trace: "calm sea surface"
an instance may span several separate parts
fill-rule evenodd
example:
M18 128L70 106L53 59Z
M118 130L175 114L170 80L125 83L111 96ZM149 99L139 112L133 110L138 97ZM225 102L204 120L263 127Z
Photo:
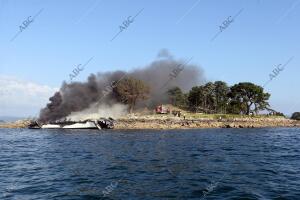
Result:
M272 129L212 129L157 131L149 130L123 131L53 130L0 129L0 199L14 199L18 200L47 199L142 199L235 199L300 199L300 129L294 128L276 128Z

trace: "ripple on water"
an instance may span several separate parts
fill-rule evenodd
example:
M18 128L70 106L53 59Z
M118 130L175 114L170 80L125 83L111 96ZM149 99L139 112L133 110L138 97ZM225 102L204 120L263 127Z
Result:
M75 131L10 129L0 129L0 192L0 199L102 199L229 199L299 199L300 193L300 130L296 128L274 128L270 129L221 129L142 131L122 131L114 130L105 132L82 130Z

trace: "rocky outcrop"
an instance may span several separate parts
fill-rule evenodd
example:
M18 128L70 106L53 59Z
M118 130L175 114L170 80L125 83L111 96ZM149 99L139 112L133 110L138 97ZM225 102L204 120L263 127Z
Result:
M27 128L28 126L31 122L31 120L23 119L25 120L20 120L13 122L0 124L0 128Z
M297 112L293 113L292 117L291 118L291 119L296 120L300 120L300 112Z

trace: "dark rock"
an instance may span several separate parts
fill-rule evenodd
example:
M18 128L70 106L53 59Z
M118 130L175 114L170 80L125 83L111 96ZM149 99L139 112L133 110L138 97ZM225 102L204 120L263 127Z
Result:
M292 117L291 118L291 119L296 120L300 120L300 112L297 112L293 113Z
M231 125L227 124L226 123L225 128L232 128Z

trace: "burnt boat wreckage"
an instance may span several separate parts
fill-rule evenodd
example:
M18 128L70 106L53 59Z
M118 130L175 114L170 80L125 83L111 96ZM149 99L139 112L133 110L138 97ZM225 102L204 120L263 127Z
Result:
M28 128L31 129L100 129L98 130L105 129L113 129L114 127L114 123L115 121L111 118L101 118L97 120L93 120L73 121L69 121L65 119L47 123L48 124L43 124L37 121L33 121L29 124Z

